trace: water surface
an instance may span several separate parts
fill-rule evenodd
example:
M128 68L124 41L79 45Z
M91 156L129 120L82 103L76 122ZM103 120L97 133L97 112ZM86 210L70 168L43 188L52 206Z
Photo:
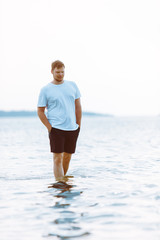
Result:
M48 133L36 117L24 118L0 118L0 161L1 165L0 172L0 184L1 188L0 199L0 235L2 240L14 240L68 239L95 240L99 239L104 240L125 240L140 240L144 239L160 240L160 234L160 123L160 117L90 117L84 116L80 136L78 141L77 152L73 156L68 174L69 176L67 182L71 187L64 189L58 189L52 188L52 184L55 182L52 171L53 166L52 159L52 155L49 151Z

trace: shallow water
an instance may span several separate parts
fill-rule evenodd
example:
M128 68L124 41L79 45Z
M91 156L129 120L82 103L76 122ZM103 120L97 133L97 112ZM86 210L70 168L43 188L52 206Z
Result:
M78 142L77 151L73 156L68 174L68 183L73 187L66 189L57 189L50 187L55 182L52 171L52 155L49 151L48 135L45 129L37 118L0 118L0 160L1 164L0 173L0 186L1 191L0 196L0 235L2 240L25 240L56 239L109 240L115 239L138 240L146 239L159 240L160 236L160 117L88 117L84 116L83 122Z

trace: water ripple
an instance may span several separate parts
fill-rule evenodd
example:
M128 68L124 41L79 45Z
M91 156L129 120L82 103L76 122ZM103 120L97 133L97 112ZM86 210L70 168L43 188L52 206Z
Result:
M159 119L150 117L146 118L141 117L119 118L92 118L84 117L81 131L77 146L77 152L73 156L70 167L67 182L68 186L64 186L57 188L54 181L52 170L52 156L49 152L48 140L48 136L45 130L41 124L36 118L22 119L0 119L1 147L0 145L1 157L0 179L1 189L0 206L1 212L0 218L1 222L1 238L4 240L24 240L33 239L42 240L46 238L51 239L68 239L95 240L99 239L104 240L141 240L160 239L160 206L159 202L160 198L160 176L159 172L160 162L160 137Z

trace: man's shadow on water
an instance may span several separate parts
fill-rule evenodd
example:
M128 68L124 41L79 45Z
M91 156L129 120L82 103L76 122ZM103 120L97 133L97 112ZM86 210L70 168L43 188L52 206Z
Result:
M48 188L54 188L56 190L60 190L57 195L54 195L55 197L60 198L60 197L63 198L74 198L72 197L77 196L83 193L83 191L75 191L74 187L76 187L76 185L68 184L67 181L68 183L68 178L64 179L64 181L59 181L48 186Z
M74 197L76 197L82 194L84 192L79 190L78 190L75 185L74 185L69 182L68 184L68 178L63 181L60 181L49 185L48 188L53 189L53 197L59 198L66 199L65 201L57 201L52 207L55 211L58 210L58 217L52 221L53 226L53 232L48 233L47 237L57 237L62 240L66 239L75 238L79 237L78 238L89 235L90 234L89 232L82 229L80 225L81 217L83 217L83 213L81 213L79 217L77 217L77 213L71 209L69 208L72 204Z

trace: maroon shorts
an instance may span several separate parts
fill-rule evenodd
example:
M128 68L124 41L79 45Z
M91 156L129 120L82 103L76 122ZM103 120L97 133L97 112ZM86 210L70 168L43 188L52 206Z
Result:
M60 153L64 152L69 153L74 153L76 148L76 145L80 129L81 128L76 129L78 130L68 131L57 129L52 127L52 128L49 134L50 144L50 146L51 152L56 153Z

